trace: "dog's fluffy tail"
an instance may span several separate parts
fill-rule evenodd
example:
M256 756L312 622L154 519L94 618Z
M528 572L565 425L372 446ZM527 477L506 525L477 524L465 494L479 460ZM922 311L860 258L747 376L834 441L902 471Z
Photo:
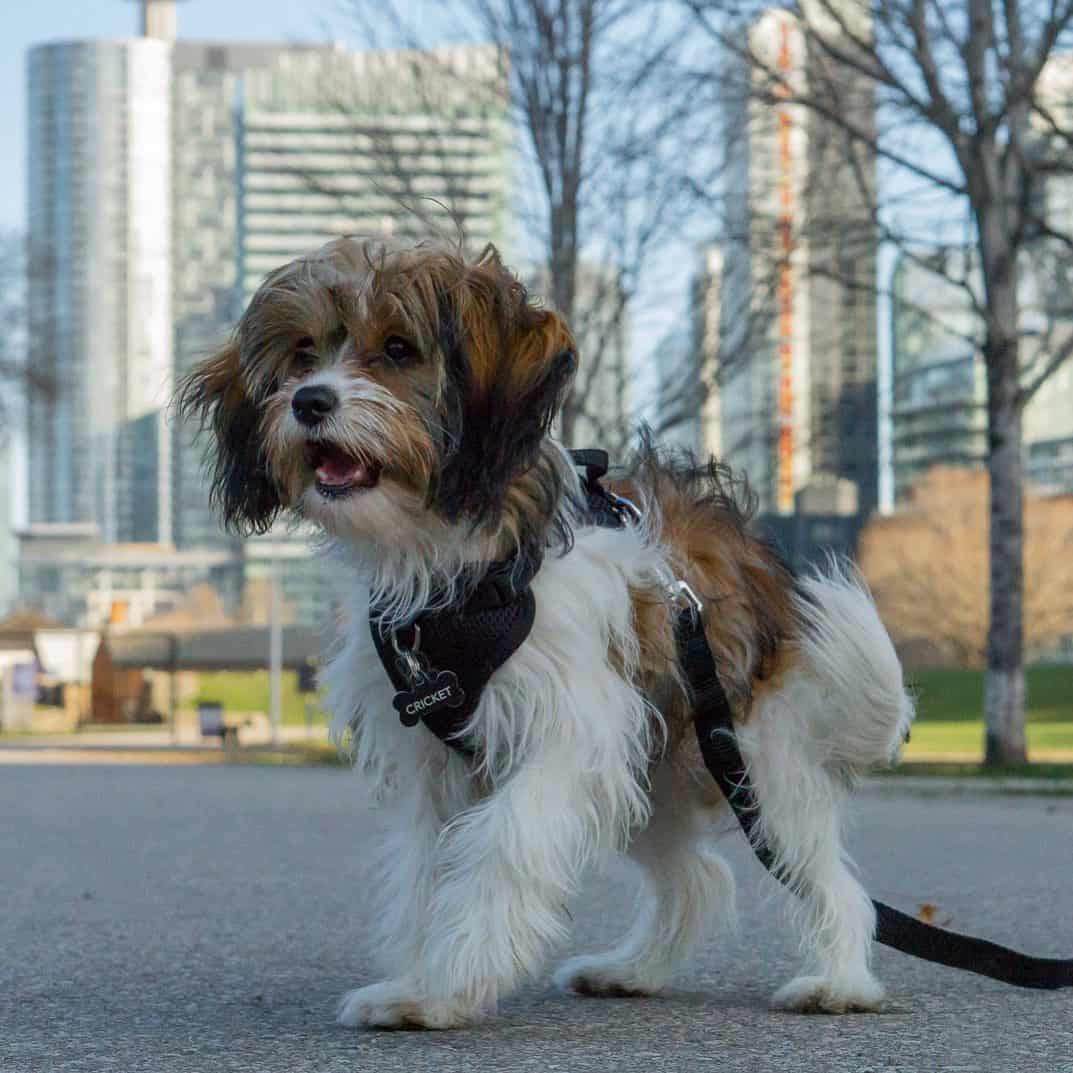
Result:
M913 701L905 690L901 665L862 576L852 564L833 558L824 566L799 579L793 601L802 627L799 639L802 671L818 685L819 703L809 706L810 737L825 753L826 766L833 766L854 777L875 763L888 763L895 759L914 715Z

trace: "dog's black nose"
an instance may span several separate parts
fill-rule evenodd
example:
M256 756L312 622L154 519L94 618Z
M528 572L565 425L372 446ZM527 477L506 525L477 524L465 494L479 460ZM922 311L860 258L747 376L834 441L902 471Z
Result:
M294 395L292 401L292 409L297 420L305 426L314 426L321 422L337 408L339 400L335 391L327 385L321 384L301 387Z

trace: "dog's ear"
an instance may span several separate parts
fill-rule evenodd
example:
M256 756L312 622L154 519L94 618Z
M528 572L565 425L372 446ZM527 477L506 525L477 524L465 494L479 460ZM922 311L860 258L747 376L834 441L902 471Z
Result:
M568 393L577 367L576 343L564 320L557 313L532 306L523 287L496 260L490 267L498 278L473 283L461 300L457 289L440 299L440 348L444 356L447 384L444 394L445 461L430 490L430 502L451 520L467 516L476 524L497 517L510 482L532 463Z
M206 456L206 466L211 478L210 500L221 515L227 529L244 534L267 531L281 509L280 493L265 460L260 429L261 411L250 396L242 375L238 340L234 339L213 356L197 365L183 380L177 392L176 409L180 418L196 422L201 432L209 432L210 440Z

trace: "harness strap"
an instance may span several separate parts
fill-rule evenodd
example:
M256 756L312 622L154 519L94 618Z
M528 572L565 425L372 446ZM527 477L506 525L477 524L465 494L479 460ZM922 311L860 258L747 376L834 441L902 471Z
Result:
M758 833L759 805L733 728L731 707L720 682L713 654L707 641L701 616L691 607L679 612L675 627L679 663L687 683L693 708L695 730L704 762L733 811L754 852L766 869L785 884L789 878L779 871L775 854ZM914 957L986 976L1015 986L1051 990L1073 986L1073 959L1054 959L1034 957L979 938L938 928L873 899L876 916L875 941Z

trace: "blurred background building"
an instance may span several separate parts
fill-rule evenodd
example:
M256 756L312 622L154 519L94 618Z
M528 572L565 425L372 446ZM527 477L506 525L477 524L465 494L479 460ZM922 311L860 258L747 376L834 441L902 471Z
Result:
M249 541L225 534L209 504L201 443L166 411L175 382L223 341L266 272L342 233L463 238L472 248L495 241L510 262L520 217L507 55L495 45L353 53L331 44L244 43L178 39L175 0L141 0L141 37L45 43L30 50L28 69L28 319L31 364L59 390L28 396L28 517L18 536L18 591L0 603L21 602L67 624L143 623L177 606L194 585L209 583L230 612L276 577L294 622L319 625L332 613L333 587L305 532L284 527ZM877 506L879 439L888 436L896 504L934 464L978 466L986 455L986 392L976 319L966 293L926 267L929 258L942 258L947 276L976 271L962 246L915 252L895 265L889 314L879 326L876 295L875 160L859 155L852 168L828 123L778 97L778 83L829 99L865 133L875 129L875 102L859 76L809 44L794 14L773 8L742 29L776 80L764 89L756 66L733 69L723 233L696 246L686 334L658 356L659 422L702 457L715 453L749 475L766 526L798 563L832 546L852 553L860 527ZM576 330L584 407L573 431L573 442L622 450L638 417L655 413L631 356L631 337L645 310L628 308L621 269L595 260L578 264ZM1024 414L1028 476L1051 489L1073 491L1073 362L1046 383ZM1026 337L1061 320L1073 331L1072 279L1043 290L1033 276L1024 301ZM1054 114L1073 101L1073 60L1059 55L1048 64L1040 91ZM878 331L891 340L890 420L880 429L877 414ZM1073 215L1073 186L1063 178L1039 187L1050 217ZM843 27L867 39L861 4L847 2ZM545 274L531 270L526 281L539 294L552 290ZM684 380L669 355L682 349Z
M891 449L895 504L907 501L914 482L935 465L976 466L985 464L987 449L986 376L983 364L976 356L976 318L965 290L927 269L927 257L899 256L892 280L891 325ZM957 272L965 266L966 249L933 252Z
M171 541L170 450L162 409L172 387L172 327L170 42L146 38L120 42L68 42L32 49L29 60L29 269L28 308L30 363L57 384L57 392L32 394L29 403L29 524L95 524L102 541Z
M175 155L176 370L179 376L219 344L268 272L342 234L422 236L439 233L455 238L459 225L472 246L506 242L510 152L507 98L497 51L487 46L439 50L435 53L348 54L330 46L306 48L175 42L174 106L178 151ZM199 448L190 449L192 430L175 423L175 512L180 546L227 542L207 502Z
M987 463L987 376L981 353L980 321L969 292L982 293L976 252L969 247L944 247L899 255L893 274L890 331L892 360L890 436L896 506L909 500L914 483L936 466L977 468ZM1046 491L1073 493L1073 366L1066 362L1043 385L1026 407L1024 418L1025 463L1027 477ZM1027 263L1021 268L1025 359L1032 360L1035 336L1044 337L1047 351L1068 339L1073 327L1070 311L1051 307L1037 276L1048 271L1049 261L1039 265ZM964 278L964 286L951 281Z
M1053 373L1027 408L1025 415L1026 473L1029 479L1044 488L1065 493L1073 493L1073 366L1068 362ZM1073 331L1073 318L1069 324Z
M17 597L17 545L14 537L13 514L14 491L13 486L14 466L11 451L10 437L5 441L0 439L0 614L9 608Z
M693 412L686 415L693 447L703 455L716 453L747 473L766 523L793 560L808 559L829 543L852 552L858 530L878 502L878 466L876 262L878 241L871 213L875 180L875 158L859 160L852 169L831 130L816 113L788 103L767 104L757 82L760 75L743 63L734 78L728 143L734 148L727 174L726 239L718 246L703 248L693 284L694 364L698 371ZM853 112L862 130L875 130L875 104L865 82L846 66L832 68L807 41L793 13L772 9L747 28L751 50L792 89L827 97ZM863 9L854 4L845 14L851 31L867 34L856 23ZM702 392L700 384L719 385Z
M235 568L234 557L226 550L201 548L179 549L169 544L104 542L93 523L38 524L22 539L20 553L20 585L24 600L31 593L33 606L54 621L76 625L137 627L180 606L193 587L209 582L230 607L236 607L241 595L242 576Z
M983 467L987 457L987 381L981 349L983 335L979 309L985 298L977 250L971 240L958 244L906 250L898 255L892 276L889 333L891 344L891 406L890 439L895 505L910 501L912 485L935 466ZM1027 382L1038 363L1069 345L1073 329L1073 290L1066 243L1041 236L1018 266L1021 307L1021 358ZM1066 361L1049 377L1024 409L1023 432L1026 475L1042 493L1073 493L1073 365ZM1043 68L1037 90L1042 108L1054 119L1067 121L1073 108L1073 56L1056 52ZM1073 217L1073 183L1060 167L1035 184L1041 216L1063 229ZM1053 152L1066 160L1069 145L1064 138L1057 139L1041 113L1036 119L1035 151L1044 156Z
M576 274L575 312L570 325L580 354L577 381L581 407L575 419L571 446L601 446L615 456L624 450L633 434L630 350L630 327L627 309L627 299L617 268L581 261ZM546 306L553 309L552 286L546 269L531 267L520 272L522 280L531 293L542 296Z
M705 242L696 247L689 289L690 327L684 354L672 355L660 370L659 405L661 420L669 426L664 438L692 451L702 459L711 456L724 458L721 417L721 394L719 387L724 371L720 366L721 289L723 280L724 254L722 244Z
M330 613L331 591L304 534L283 528L254 543L225 535L209 505L201 442L166 412L175 381L221 342L267 272L342 233L464 237L469 245L507 244L511 146L503 57L493 46L468 46L431 51L352 54L332 45L267 45L177 40L173 0L142 0L142 37L123 40L61 42L32 48L29 63L29 310L32 364L60 386L56 394L31 397L29 419L29 524L20 535L19 598L66 622L139 622L173 603L198 581L210 581L232 605L249 582L277 569L301 622L320 625Z

